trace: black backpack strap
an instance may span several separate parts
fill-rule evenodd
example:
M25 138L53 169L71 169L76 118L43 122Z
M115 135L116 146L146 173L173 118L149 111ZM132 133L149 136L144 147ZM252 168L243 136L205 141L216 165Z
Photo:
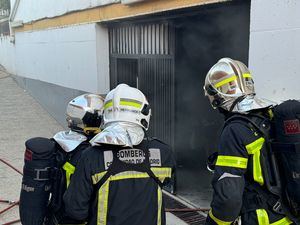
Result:
M142 163L138 164L127 163L120 160L117 155L118 151L119 151L125 148L119 148L117 149L112 149L113 155L113 160L107 171L103 177L95 185L95 190L98 191L104 183L108 180L110 176L120 173L120 172L131 171L146 172L162 189L163 185L163 184L159 179L153 172L151 169L149 157L150 156L149 149L146 150L142 149L138 149L143 151L145 156L145 160Z
M253 114L241 115L243 114L234 114L234 115L227 119L224 124L223 129L230 123L228 122L237 121L243 121L247 123L250 128L254 128L256 131L260 132L263 137L268 140L269 138L269 131L270 127L268 127L269 122L270 123L269 119L259 115Z
M251 197L253 198L248 201L247 202L247 198L242 200L244 201L244 202L242 210L242 213L246 213L246 212L258 209L259 207L266 208L271 208L273 212L286 216L293 221L296 225L300 225L300 219L299 217L295 217L290 211L288 207L283 203L281 198L271 193L256 183L249 183L246 185L246 189L253 193L257 193L256 195Z

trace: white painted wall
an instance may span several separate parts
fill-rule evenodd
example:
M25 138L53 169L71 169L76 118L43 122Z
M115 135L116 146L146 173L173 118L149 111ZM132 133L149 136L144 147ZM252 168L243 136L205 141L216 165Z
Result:
M24 23L48 17L52 17L65 14L65 13L78 10L81 10L98 6L110 4L120 2L120 0L37 0L20 0L14 21L23 20Z
M97 65L98 83L97 81L98 86L98 90L101 90L101 94L105 93L106 94L110 90L110 86L109 65L109 41L108 28L98 24L96 24L96 37Z
M69 88L90 92L104 94L108 92L109 88L109 67L108 30L97 24L89 24L87 25L80 25L57 29L52 29L40 31L15 33L15 45L12 45L7 37L2 43L0 40L0 64L3 64L9 71L16 75L32 79L39 80Z
M15 49L14 45L10 42L10 37L8 36L3 36L1 37L0 38L0 64L4 66L8 71L14 74L16 73L15 56Z
M300 24L300 1L296 0L252 0L251 5L250 36L249 66L254 77L258 95L264 97L278 101L280 101L291 98L300 99Z

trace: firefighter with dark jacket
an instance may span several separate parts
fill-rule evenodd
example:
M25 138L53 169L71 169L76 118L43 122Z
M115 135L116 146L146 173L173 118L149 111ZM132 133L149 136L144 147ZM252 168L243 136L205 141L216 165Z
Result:
M64 196L64 202L66 206L66 211L70 217L80 220L87 220L89 225L166 225L165 218L164 204L162 194L162 187L167 184L171 177L174 169L174 160L172 152L169 146L158 140L145 137L145 132L148 128L151 114L151 110L148 102L142 92L125 84L121 84L108 93L105 99L104 114L104 130L93 138L90 142L92 146L83 155L74 174L69 187Z
M66 119L70 130L66 131L61 131L54 135L52 139L36 137L26 141L26 146L24 170L24 176L22 182L22 187L20 199L20 214L22 225L39 225L44 224L48 225L67 224L84 224L84 221L71 218L66 215L63 202L63 194L68 187L72 176L75 170L78 162L86 148L90 146L89 142L95 135L99 133L102 120L102 116L104 104L104 100L100 95L90 94L84 94L75 98L68 103L66 111Z
M276 164L273 159L266 141L266 135L270 135L270 120L272 116L272 109L273 103L255 96L254 85L251 74L246 66L239 61L228 58L222 58L210 69L206 77L204 88L206 97L207 95L213 108L218 109L225 117L225 123L220 137L218 153L217 157L214 163L214 174L212 182L213 190L213 197L210 210L206 221L206 225L226 225L232 224L240 218L243 225L288 225L293 223L289 217L289 213L278 199L278 195L280 195L280 185L276 175Z

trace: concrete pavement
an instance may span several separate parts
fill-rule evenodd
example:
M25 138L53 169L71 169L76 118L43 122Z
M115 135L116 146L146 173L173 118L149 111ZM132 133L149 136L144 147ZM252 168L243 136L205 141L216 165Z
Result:
M64 128L45 111L25 90L21 89L4 69L4 68L0 66L0 158L9 162L21 171L23 166L24 142L29 138L38 136L43 137L52 137L57 132ZM19 197L21 181L21 176L10 168L0 162L0 199L4 199L16 201ZM0 225L19 218L18 207L15 207L2 215L0 215ZM173 215L168 213L167 216L167 225L185 225L187 224ZM0 211L8 206L7 204L0 203Z

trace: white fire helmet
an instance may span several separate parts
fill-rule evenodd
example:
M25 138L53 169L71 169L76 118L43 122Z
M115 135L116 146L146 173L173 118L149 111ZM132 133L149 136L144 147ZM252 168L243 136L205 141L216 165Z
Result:
M149 104L145 96L141 91L136 88L131 87L125 84L120 84L108 93L105 99L104 112L104 125L105 127L109 124L113 122L127 122L139 125L146 130L148 130L151 113L151 109Z
M221 107L229 112L236 99L243 100L244 97L249 96L255 96L254 83L252 77L249 70L242 62L228 58L222 58L210 69L206 77L204 86L205 94L209 98L211 105L215 108Z
M99 133L100 131L100 126L102 122L102 118L104 105L104 98L99 95L93 94L88 94L88 93L79 96L70 101L67 106L66 113L66 118L68 126L71 130L87 134L87 135Z

